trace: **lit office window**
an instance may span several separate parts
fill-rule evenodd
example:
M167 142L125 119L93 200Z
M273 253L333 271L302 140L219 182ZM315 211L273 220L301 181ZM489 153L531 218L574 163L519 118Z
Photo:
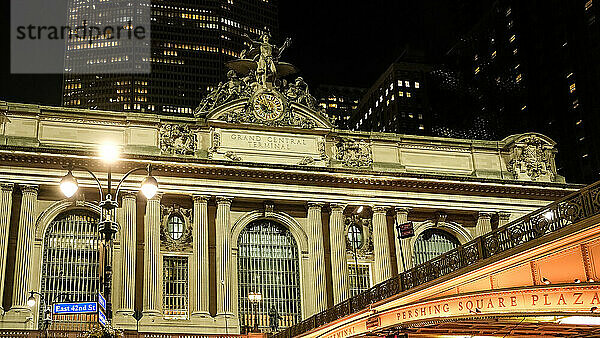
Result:
M402 80L398 80L397 82L399 87L402 87L403 85L403 84Z
M420 83L419 82L415 82L414 87L414 88L418 88L416 89L420 88Z
M517 36L513 34L510 38L509 40L511 43L515 41L516 37Z
M356 295L366 290L368 290L371 286L371 279L370 264L358 264L358 268L354 262L349 262L348 267L350 292L351 296Z
M574 93L576 91L576 87L575 83L574 83L570 85L569 89L570 93Z
M399 91L398 95L400 96L398 97L403 97L404 96L404 92L403 91Z
M98 231L98 215L88 210L78 209L59 214L45 230L43 249L43 261L41 275L41 292L49 302L83 302L96 301L99 288L99 268L98 246L100 239ZM97 320L97 314L86 314L75 317L64 315L54 315L52 328L75 329L88 329L91 322ZM43 307L40 306L40 320L43 316ZM38 321L41 327L42 321Z
M406 97L411 97L411 93L410 92L406 92Z
M172 239L177 240L181 238L183 236L184 232L185 224L184 220L180 215L176 214L173 214L169 216L167 223L167 231L169 235Z
M410 87L410 82L409 81L405 81L404 85L405 83L405 87L408 87L406 88Z
M163 262L163 304L164 316L172 318L187 318L188 312L188 261L187 257L165 256Z
M301 320L301 306L299 256L297 245L290 231L282 225L273 221L264 219L252 222L241 233L238 242L238 298L240 326L248 328L254 324L254 311L253 306L248 299L248 294L252 292L258 292L262 295L262 299L257 305L259 328L269 328L269 311L275 309L280 317L279 326L283 328L296 324Z
M424 263L434 258L451 250L460 245L460 243L456 237L446 231L439 229L428 229L419 235L415 242L414 247L413 262L417 265Z
M474 71L474 74L478 74L480 71L480 67L476 67Z
M518 74L516 78L515 77L515 81L518 83L521 82L522 78L522 74Z
M585 10L587 11L591 8L593 4L593 0L590 0L586 2L585 5Z

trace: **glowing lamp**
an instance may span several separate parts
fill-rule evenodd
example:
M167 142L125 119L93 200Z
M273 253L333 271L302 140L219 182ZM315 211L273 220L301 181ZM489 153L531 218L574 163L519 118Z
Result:
M60 184L60 188L63 194L68 198L72 197L77 191L78 189L78 185L77 181L70 170L69 171L61 180Z

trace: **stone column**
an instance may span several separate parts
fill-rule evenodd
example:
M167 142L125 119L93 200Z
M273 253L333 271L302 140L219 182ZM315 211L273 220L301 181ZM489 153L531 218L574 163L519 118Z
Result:
M193 195L194 204L193 211L193 226L192 230L193 240L193 254L192 258L191 279L192 298L190 302L192 318L201 317L209 317L209 269L208 238L208 214L207 210L208 196Z
M498 212L498 227L501 227L507 224L509 221L511 214L508 212Z
M476 226L476 237L482 236L482 235L486 234L491 231L491 213L481 212L480 212L478 216L478 218Z
M344 211L346 205L342 204L330 204L331 212L329 225L330 229L331 259L334 304L337 304L347 299L349 295L349 276L346 255L346 241L343 210Z
M391 278L391 261L389 243L389 238L386 217L386 208L381 206L375 206L373 209L373 233L374 255L374 283L377 284Z
M38 187L31 185L25 185L21 187L22 195L19 223L15 268L13 291L13 302L11 310L30 311L27 305L28 293L31 289L31 274L33 248L35 233L35 210L37 201Z
M395 208L396 216L396 223L394 226L394 240L396 251L396 258L398 273L403 272L411 268L411 255L410 238L399 239L399 233L396 225L403 224L408 222L408 215L410 208L397 207Z
M132 192L127 192L123 194L122 203L122 216L120 236L121 251L120 268L120 285L114 285L114 287L120 287L121 289L118 307L116 314L126 316L132 316L134 312L135 280L136 268L136 221L137 217L136 206L136 194Z
M312 294L312 312L310 315L323 311L327 308L327 301L324 252L322 221L322 204L312 202L308 204L308 221L309 241L311 246L309 252L314 279L312 282L307 281L306 285L309 289L306 294Z
M0 183L0 295L3 295L5 282L5 275L8 246L8 239L10 224L10 220L12 205L12 198L13 184L9 183ZM0 302L0 312L4 311Z
M232 198L224 197L217 197L216 233L216 260L217 264L216 268L217 282L217 316L229 316L233 315L232 310L231 285L230 239L230 229L231 231L230 212Z
M158 271L162 265L160 261L160 237L161 215L160 203L161 199L161 194L157 193L153 198L147 201L144 229L144 281L143 312L144 316L162 316L162 271Z

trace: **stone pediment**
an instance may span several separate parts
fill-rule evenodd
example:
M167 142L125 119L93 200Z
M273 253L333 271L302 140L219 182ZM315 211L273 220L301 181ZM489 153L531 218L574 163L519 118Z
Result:
M271 115L258 111L255 107L260 104L256 102L257 98L243 98L234 100L215 108L206 117L207 121L218 122L223 122L235 124L251 124L275 127L289 127L307 129L333 129L333 125L326 116L317 111L296 102L291 102L286 98L281 99L282 111ZM284 96L279 94L280 98Z

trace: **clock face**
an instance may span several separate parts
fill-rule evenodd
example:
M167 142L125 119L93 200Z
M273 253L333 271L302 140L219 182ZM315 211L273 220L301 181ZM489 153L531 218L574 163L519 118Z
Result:
M252 106L254 115L258 118L267 121L272 121L276 120L281 117L284 111L284 104L282 99L277 95L273 93L267 92L261 92L254 97L252 101Z

